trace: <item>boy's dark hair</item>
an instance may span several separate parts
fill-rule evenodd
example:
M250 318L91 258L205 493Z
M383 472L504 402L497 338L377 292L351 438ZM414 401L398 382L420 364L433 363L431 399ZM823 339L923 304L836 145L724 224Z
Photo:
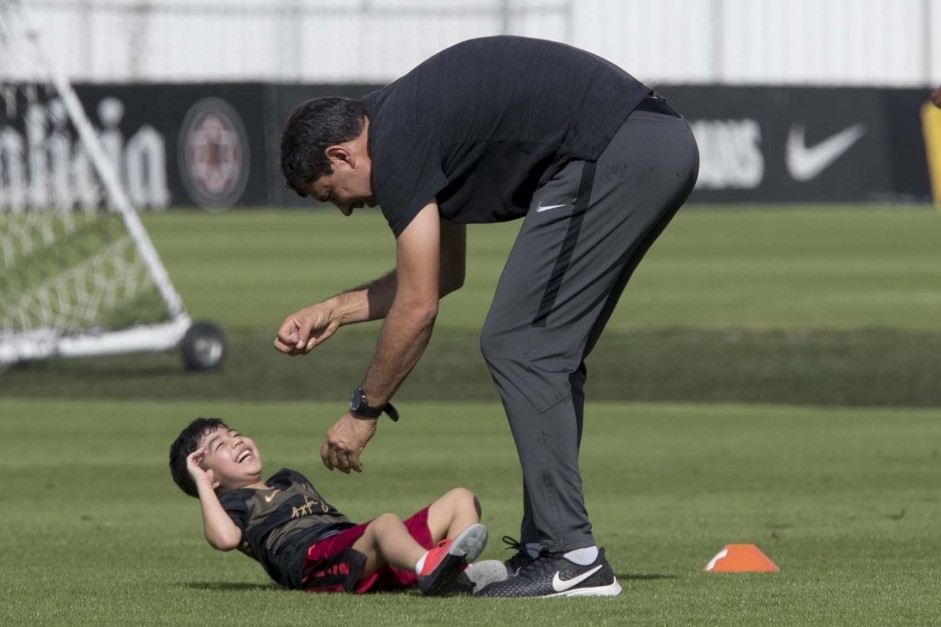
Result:
M282 131L280 149L280 167L286 181L286 186L302 197L308 196L301 186L332 172L332 167L324 153L328 147L350 141L359 136L363 129L365 120L365 107L360 100L341 97L321 97L305 101L295 109Z
M189 455L198 449L200 441L205 435L221 428L228 430L229 426L222 420L218 418L200 418L194 420L183 430L170 447L169 466L174 482L187 494L194 497L198 497L197 488L188 472L186 460Z

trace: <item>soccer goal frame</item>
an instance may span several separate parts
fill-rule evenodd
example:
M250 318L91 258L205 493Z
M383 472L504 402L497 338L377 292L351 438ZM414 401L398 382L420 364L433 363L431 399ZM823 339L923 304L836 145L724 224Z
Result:
M0 304L4 325L0 330L0 368L21 362L54 358L84 357L124 353L180 349L186 366L192 370L212 370L221 367L226 350L225 338L220 328L209 322L195 322L191 319L135 209L132 205L74 89L64 73L46 53L39 35L27 22L16 2L0 0L0 53L4 49L3 44L16 38L29 47L61 103L104 190L108 206L95 211L110 211L118 215L144 269L167 311L163 322L144 324L132 324L126 328L105 330L92 324L81 330L30 324L17 325L10 323L18 318L27 319L28 315L18 315L18 310L55 297L55 288L46 288L44 293L23 293L18 302L10 302L0 294ZM66 212L75 211L71 206L45 210ZM4 165L0 159L0 176Z

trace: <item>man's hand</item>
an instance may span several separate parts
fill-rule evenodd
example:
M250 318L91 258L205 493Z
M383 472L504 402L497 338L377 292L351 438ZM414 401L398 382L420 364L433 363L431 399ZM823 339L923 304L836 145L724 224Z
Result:
M283 353L291 355L307 354L316 346L327 340L339 327L339 322L333 319L331 308L322 302L303 309L287 317L279 329L274 345L277 350Z
M940 86L932 92L932 101L936 107L941 108L941 86Z
M186 463L187 471L198 488L201 484L212 490L214 478L212 470L205 470L200 466L208 451L204 448L199 448L186 457Z
M340 470L348 475L351 471L362 472L363 467L359 458L366 445L375 433L378 419L358 418L347 413L327 432L321 450L321 457L325 466L331 470Z

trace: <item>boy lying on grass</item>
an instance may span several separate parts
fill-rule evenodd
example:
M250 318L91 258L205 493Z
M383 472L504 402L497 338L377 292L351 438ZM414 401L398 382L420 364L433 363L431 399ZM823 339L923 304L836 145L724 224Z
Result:
M360 593L408 588L416 583L423 595L442 595L473 592L507 576L505 565L496 559L472 563L483 550L487 540L487 529L479 523L480 506L472 491L456 487L404 521L390 512L356 525L324 500L307 478L294 470L282 469L263 482L261 456L255 443L217 418L199 418L187 425L170 448L170 468L174 481L184 492L200 499L205 537L211 546L222 551L237 549L261 563L271 578L286 588L328 592L341 591Z

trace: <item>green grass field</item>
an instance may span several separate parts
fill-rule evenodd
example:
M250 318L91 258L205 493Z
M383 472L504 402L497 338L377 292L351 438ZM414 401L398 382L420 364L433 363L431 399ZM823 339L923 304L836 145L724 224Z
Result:
M900 329L935 332L941 304L941 213L928 209L841 206L827 207L721 209L694 205L681 211L640 267L608 328L615 331L679 328L703 330L819 330ZM171 213L145 216L147 226L191 312L215 318L231 329L276 328L285 314L308 303L317 295L335 293L393 268L394 244L378 211L345 218L332 208L322 211L240 212L221 215ZM466 287L445 299L437 327L476 331L485 316L494 285L520 223L516 222L468 227L469 264Z
M941 214L928 208L840 207L719 209L694 206L681 212L641 264L597 349L589 360L589 392L594 400L672 402L757 402L824 405L940 406L941 397ZM393 267L393 242L378 211L347 218L329 211L244 211L221 215L181 212L145 216L147 226L188 309L196 319L211 319L224 327L231 343L229 364L223 373L197 378L181 373L177 354L33 364L10 371L0 381L0 397L166 398L165 388L173 388L173 397L260 400L298 399L344 401L352 382L360 380L374 344L377 323L346 329L307 360L286 360L269 346L284 316L309 303L370 279ZM497 277L519 224L471 226L466 287L444 300L428 354L398 395L400 399L496 401L489 376L479 357L478 335Z
M937 482L941 443L941 410L825 409L756 406L592 404L583 449L583 475L595 531L625 589L618 598L542 600L424 599L411 592L361 597L305 594L277 589L255 563L240 554L214 552L203 539L197 504L171 484L166 466L168 444L191 415L216 412L255 437L270 472L287 465L306 472L332 502L355 519L389 511L407 515L456 484L476 490L493 537L484 557L505 558L499 536L516 533L521 491L509 433L497 404L410 404L400 425L384 424L365 455L366 472L356 477L328 473L315 458L321 432L338 412L337 404L307 403L89 402L0 400L2 438L8 449L1 462L8 485L4 499L0 616L6 625L240 624L281 625L324 621L358 625L553 624L606 624L827 625L926 624L937 621L941 502ZM774 574L707 574L701 569L727 543L755 543L782 569Z
M275 625L320 622L369 625L490 624L933 624L941 613L938 590L941 432L941 214L922 208L844 207L722 209L695 207L682 211L639 269L589 365L588 406L582 465L591 519L625 590L617 599L506 601L467 598L425 599L411 593L367 596L315 595L280 590L247 557L213 551L202 538L197 503L173 486L165 464L169 443L195 415L220 415L257 439L269 472L288 465L308 474L332 503L357 520L389 510L406 515L456 484L478 492L492 537L484 558L506 557L499 537L517 534L521 485L509 431L476 349L476 335L516 224L472 227L467 286L444 301L430 351L399 395L400 424L383 423L366 453L363 475L330 474L319 464L319 443L366 367L377 325L346 329L309 357L288 359L269 347L275 329L292 310L392 268L392 244L379 215L341 217L331 212L237 212L225 215L177 212L145 216L146 225L192 315L224 326L232 351L223 373L185 375L175 353L26 364L0 374L0 435L8 450L0 464L9 485L1 511L0 625L230 624ZM770 575L703 574L708 560L728 543L757 543L782 571Z

